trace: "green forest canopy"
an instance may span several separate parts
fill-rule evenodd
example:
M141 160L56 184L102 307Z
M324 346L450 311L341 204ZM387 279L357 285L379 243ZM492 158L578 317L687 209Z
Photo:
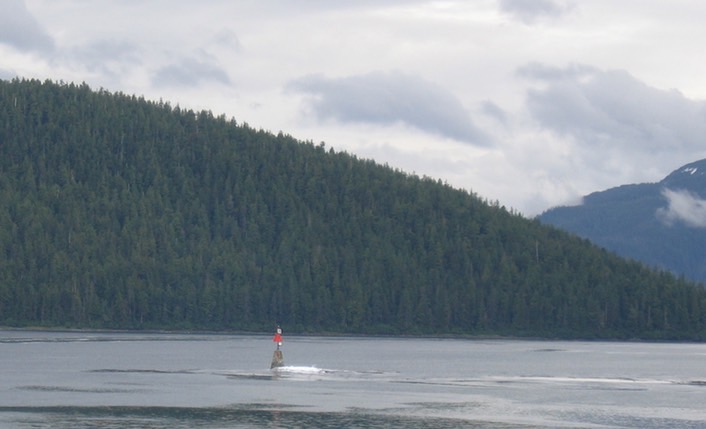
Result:
M705 340L706 336L706 291L703 287L619 258L587 242L432 179L422 178L286 135L269 133L206 111L198 112L80 85L17 79L0 84L0 324L15 326L245 330L268 330L278 320L291 332L522 335L570 338L637 338Z

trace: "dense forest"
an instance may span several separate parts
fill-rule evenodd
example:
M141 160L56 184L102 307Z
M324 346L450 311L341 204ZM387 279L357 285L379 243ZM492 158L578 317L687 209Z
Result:
M137 97L71 84L16 79L0 83L0 325L138 329L202 329L255 331L268 330L279 320L289 332L498 335L592 338L706 339L706 291L703 287L618 257L581 239L526 218L466 191L455 189L437 180L409 174L283 134L272 134L206 111L197 112Z

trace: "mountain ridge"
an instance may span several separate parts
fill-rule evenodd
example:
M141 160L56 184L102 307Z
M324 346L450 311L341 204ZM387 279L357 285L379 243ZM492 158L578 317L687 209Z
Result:
M682 165L658 182L624 185L586 195L581 205L558 207L548 210L537 217L540 221L572 232L622 256L640 261L652 266L683 276L706 285L706 212L703 200L706 196L706 158Z

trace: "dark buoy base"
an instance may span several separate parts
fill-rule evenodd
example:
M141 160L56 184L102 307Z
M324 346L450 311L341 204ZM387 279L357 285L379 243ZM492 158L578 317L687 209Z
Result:
M281 350L275 350L273 356L271 365L271 369L280 367L284 366L284 361L283 354Z

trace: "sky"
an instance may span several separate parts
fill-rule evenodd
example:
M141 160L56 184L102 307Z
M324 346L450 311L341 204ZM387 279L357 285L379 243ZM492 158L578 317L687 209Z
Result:
M706 71L703 42L706 38L706 2L699 0L475 0L471 1L375 0L342 1L322 0L0 0L0 79L24 78L83 83L93 88L136 95L188 109L209 111L275 133L281 132L413 174L435 178L530 217L558 205L579 204L583 195L628 183L655 182L687 163L706 158ZM705 203L688 201L682 205L702 211Z

